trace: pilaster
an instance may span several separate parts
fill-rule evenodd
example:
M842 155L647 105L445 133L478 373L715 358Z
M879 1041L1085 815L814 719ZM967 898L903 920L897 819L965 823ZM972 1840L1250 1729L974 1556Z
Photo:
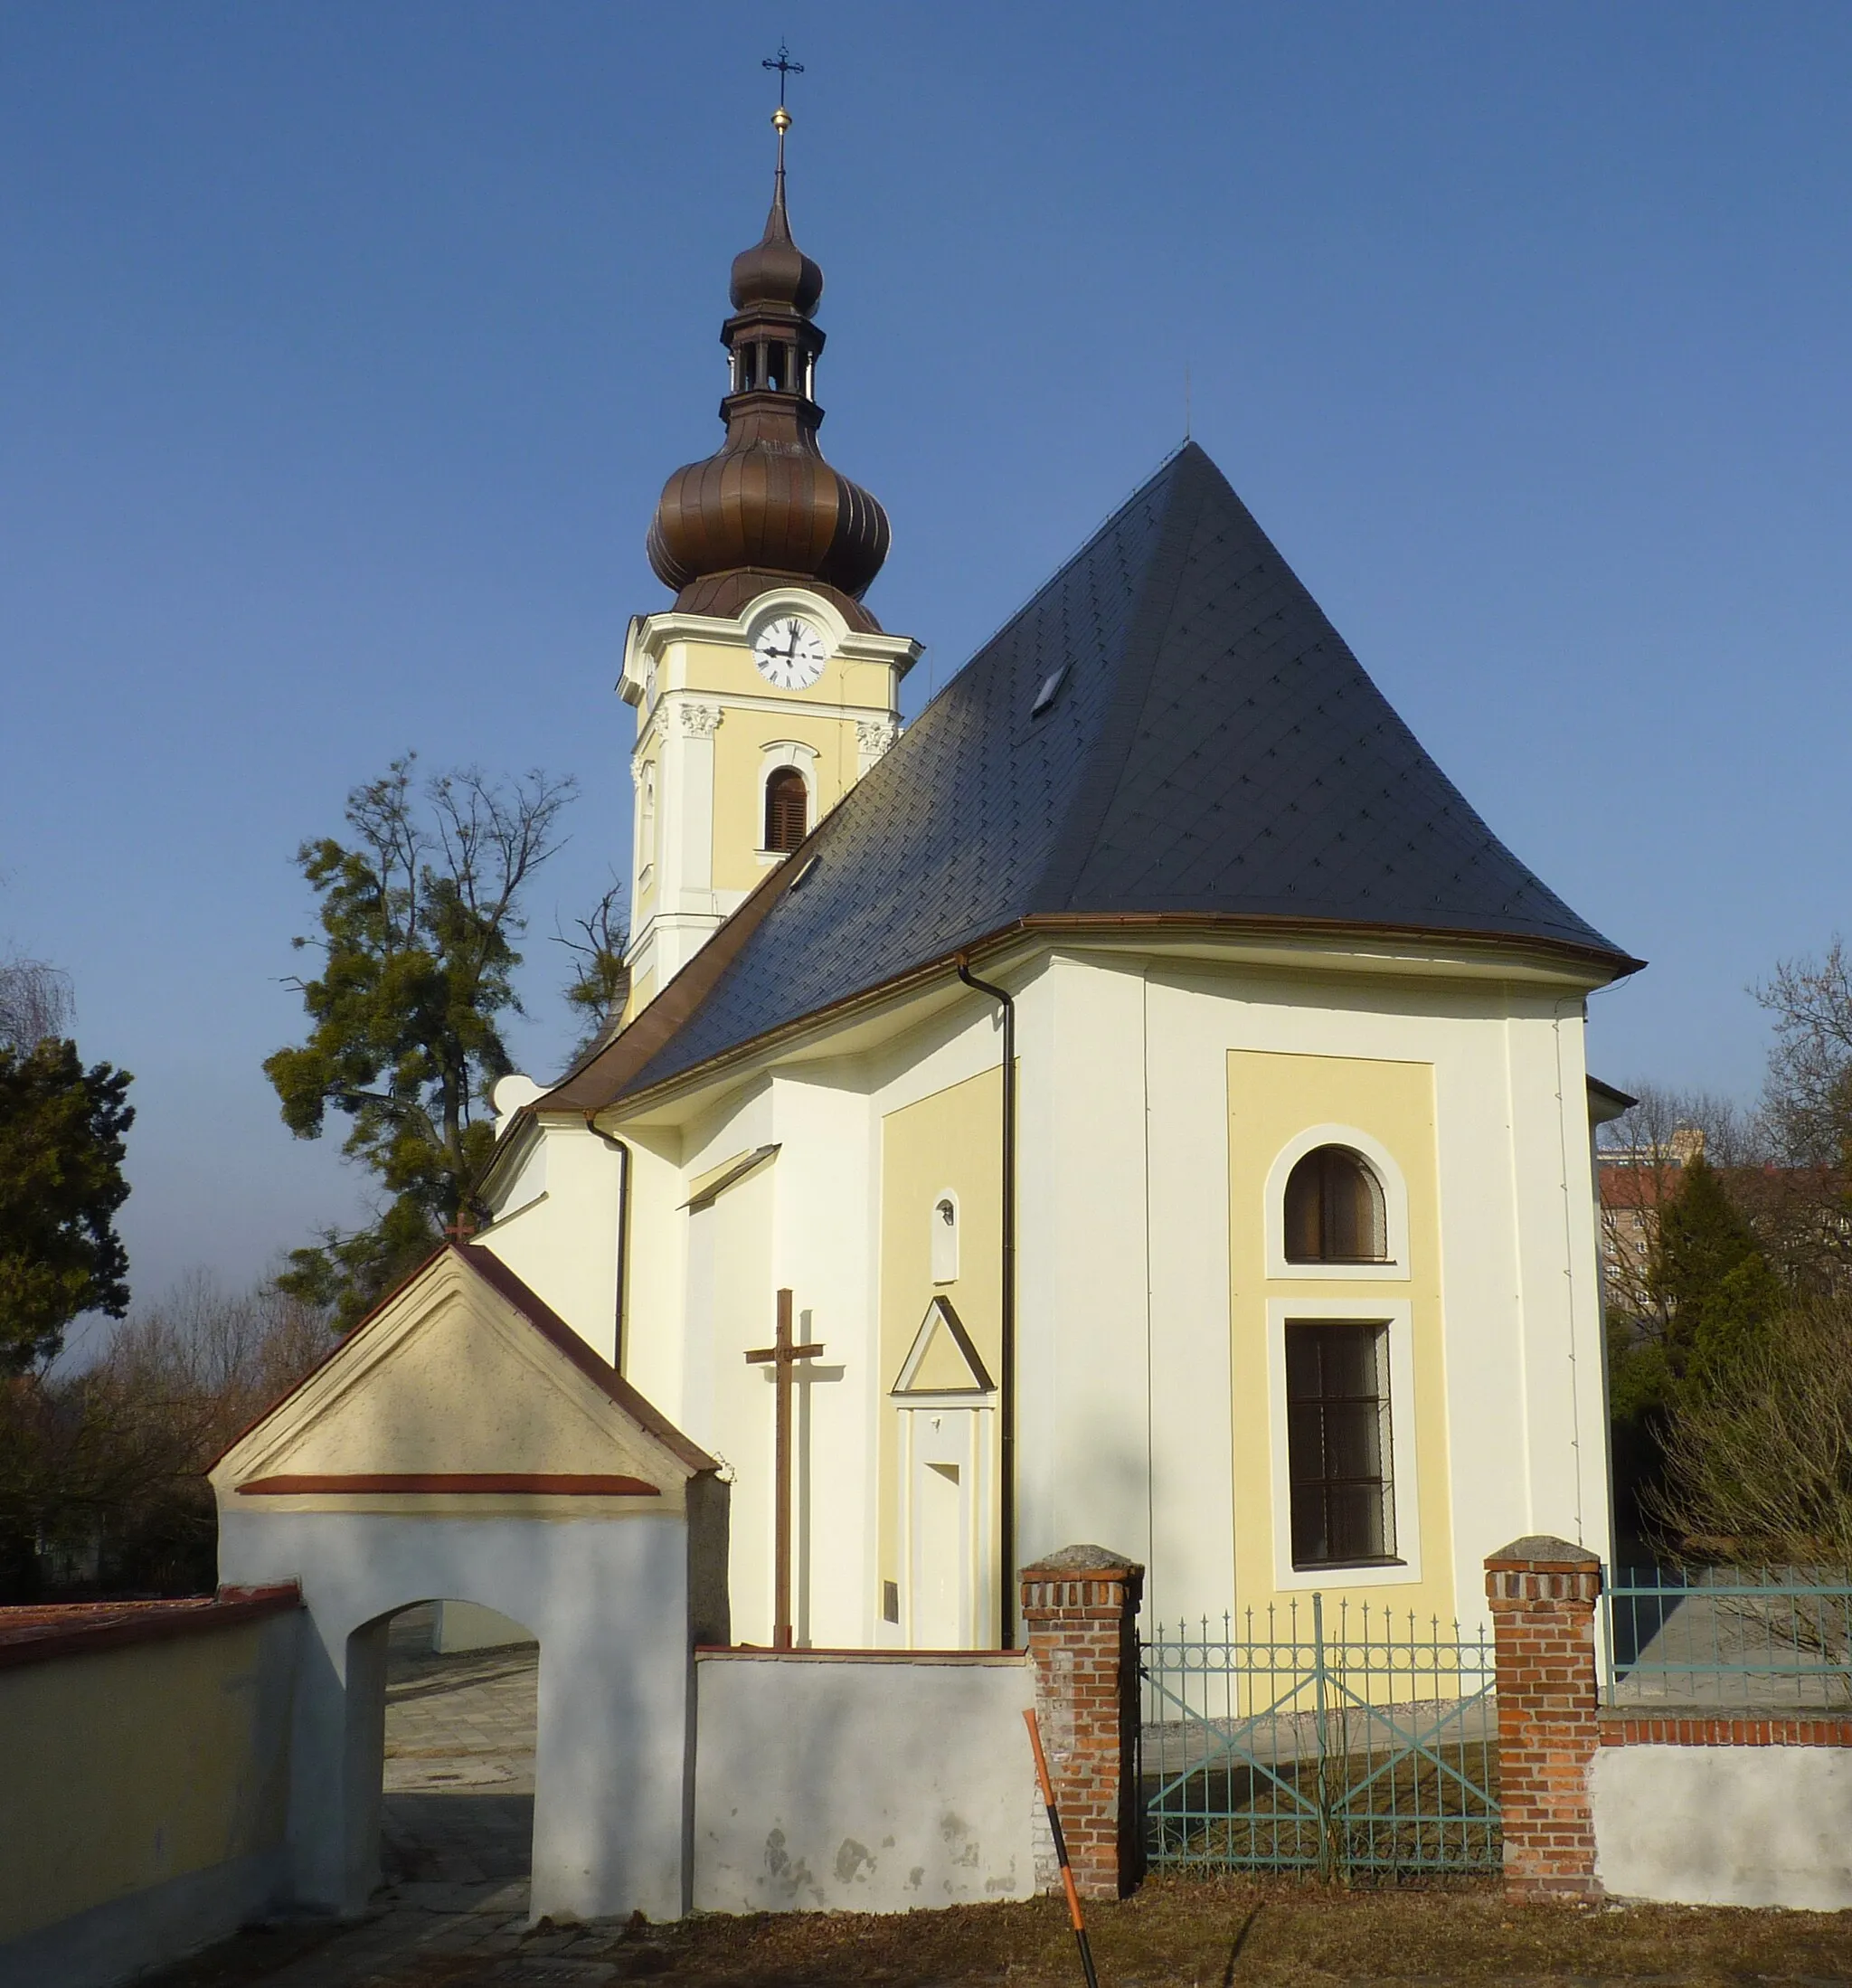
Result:
M1507 1892L1517 1898L1588 1898L1600 1896L1588 1775L1601 1741L1593 1614L1602 1588L1602 1568L1595 1554L1553 1537L1526 1537L1486 1559L1486 1590L1495 1628L1504 1866Z

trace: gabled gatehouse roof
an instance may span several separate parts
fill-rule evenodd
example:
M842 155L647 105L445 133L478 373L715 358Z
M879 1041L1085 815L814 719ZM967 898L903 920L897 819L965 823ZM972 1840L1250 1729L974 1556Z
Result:
M1577 914L1501 843L1410 732L1208 456L1186 443L938 695L887 754L633 1023L541 1101L541 1108L595 1109L683 1074L772 1032L1020 926L1121 919L1498 941L1572 954L1608 979L1639 965Z

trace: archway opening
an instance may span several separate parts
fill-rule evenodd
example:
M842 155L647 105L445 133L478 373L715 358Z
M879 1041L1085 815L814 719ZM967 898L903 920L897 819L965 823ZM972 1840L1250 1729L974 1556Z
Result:
M524 1625L473 1603L445 1599L411 1605L392 1615L386 1629L383 1777L380 1851L383 1880L393 1888L439 1886L472 1908L504 1902L511 1913L526 1910L532 1870L539 1645Z

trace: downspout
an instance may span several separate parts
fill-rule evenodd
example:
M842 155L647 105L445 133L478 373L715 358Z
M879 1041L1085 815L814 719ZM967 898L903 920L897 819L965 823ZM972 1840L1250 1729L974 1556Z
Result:
M998 1616L1000 1646L1006 1650L1015 1648L1016 1469L1016 1155L1015 1013L1013 999L1004 989L978 979L970 972L967 955L960 952L954 962L959 980L1000 1004L1003 1029L1001 1150L1002 1201L1001 1226L1001 1337L999 1397L999 1547Z
M587 1130L621 1157L621 1172L617 1235L617 1251L613 1347L611 1365L620 1374L623 1369L624 1336L630 1212L632 1153L627 1143L600 1128L595 1122L596 1110L583 1113Z

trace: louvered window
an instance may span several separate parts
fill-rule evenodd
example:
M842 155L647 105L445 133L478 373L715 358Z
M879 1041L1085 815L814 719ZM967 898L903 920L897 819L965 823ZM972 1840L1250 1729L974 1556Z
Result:
M792 767L775 769L767 781L765 788L765 849L786 852L795 849L803 840L808 828L808 791L803 774Z
M1387 1261L1386 1223L1383 1192L1375 1174L1360 1156L1347 1148L1334 1145L1317 1148L1298 1161L1288 1179L1284 1198L1285 1256L1292 1263L1368 1263Z

